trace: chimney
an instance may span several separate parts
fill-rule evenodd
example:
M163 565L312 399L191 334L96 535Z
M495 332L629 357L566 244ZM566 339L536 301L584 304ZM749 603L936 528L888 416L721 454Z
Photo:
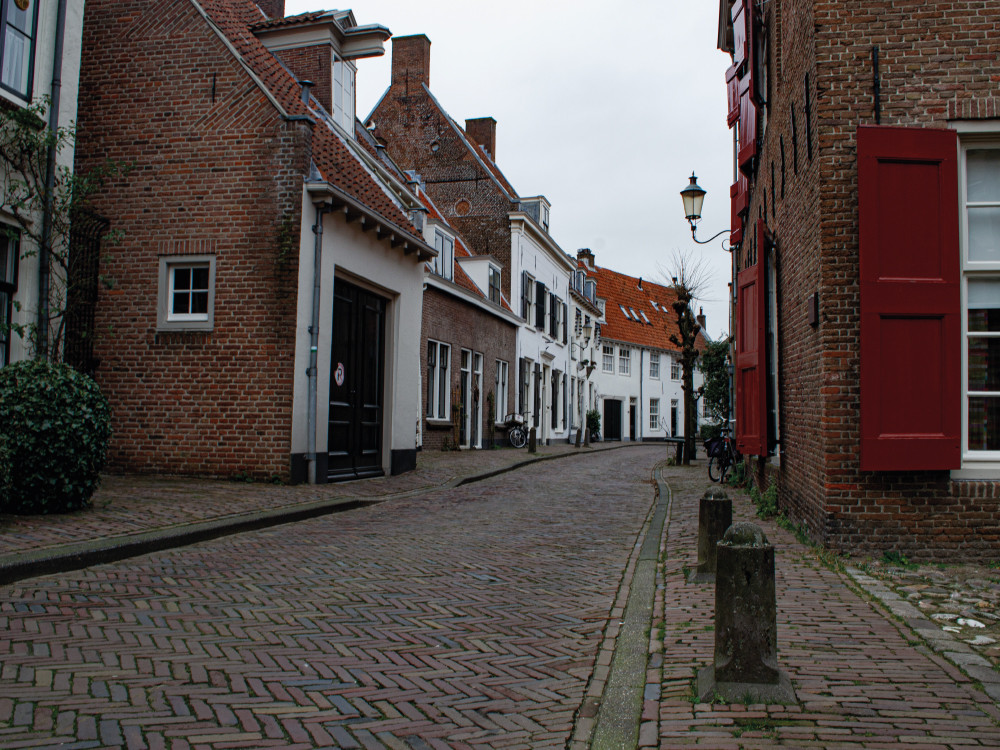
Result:
M583 261L586 267L590 270L595 270L595 259L594 255L590 249L585 248L577 250L577 259Z
M642 277L639 277L638 284L638 290L642 291Z
M257 5L269 19L279 19L285 17L285 0L257 0Z
M483 117L472 119L466 119L465 124L465 129L468 136L477 144L483 147L492 159L496 162L496 122L494 118L490 117Z
M703 311L703 307L699 307L699 314L695 317L698 324L703 331L706 329L706 317Z
M418 92L421 82L429 87L430 39L421 33L420 35L402 36L393 37L392 41L391 86L403 86L405 95Z

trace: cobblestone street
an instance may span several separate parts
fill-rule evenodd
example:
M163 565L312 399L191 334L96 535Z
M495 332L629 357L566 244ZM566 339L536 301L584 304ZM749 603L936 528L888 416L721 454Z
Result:
M463 488L433 493L68 574L30 580L4 590L0 623L0 745L171 747L562 747L569 738L621 578L654 496L649 474L663 447L612 451L539 464Z

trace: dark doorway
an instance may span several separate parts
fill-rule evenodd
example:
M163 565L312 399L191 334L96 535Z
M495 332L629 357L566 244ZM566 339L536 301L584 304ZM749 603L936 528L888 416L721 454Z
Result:
M638 439L637 426L637 405L634 399L630 400L629 416L630 438L633 441Z
M605 399L603 403L604 415L604 439L620 441L622 438L622 400Z
M328 436L328 481L338 481L382 475L383 392L385 347L384 337L386 302L384 298L337 278L334 289L333 340L332 350Z

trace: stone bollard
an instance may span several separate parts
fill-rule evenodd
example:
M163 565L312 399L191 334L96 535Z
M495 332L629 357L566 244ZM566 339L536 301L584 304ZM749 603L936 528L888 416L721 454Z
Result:
M698 692L701 700L708 703L717 695L731 702L768 703L795 703L795 694L787 675L778 668L774 550L759 527L750 523L736 523L729 528L717 546L714 664L699 671Z
M717 556L717 543L721 540L732 523L732 501L722 488L712 488L705 492L699 502L699 525L697 549L698 567L689 576L689 581L701 583L714 582L716 578Z
M575 447L580 449L581 445L582 429L578 428L576 432Z
M590 440L591 436L589 428L586 428L584 435L584 447L590 447Z
M531 453L537 453L536 427L531 427L529 431L529 435L528 450Z

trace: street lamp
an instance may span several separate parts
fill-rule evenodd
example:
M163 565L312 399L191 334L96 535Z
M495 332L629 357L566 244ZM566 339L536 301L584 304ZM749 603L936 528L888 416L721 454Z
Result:
M692 172L689 183L680 193L683 201L685 216L691 226L692 238L697 244L707 244L731 230L725 229L707 240L698 240L696 236L696 225L700 221L702 208L706 191L697 184L694 172Z

